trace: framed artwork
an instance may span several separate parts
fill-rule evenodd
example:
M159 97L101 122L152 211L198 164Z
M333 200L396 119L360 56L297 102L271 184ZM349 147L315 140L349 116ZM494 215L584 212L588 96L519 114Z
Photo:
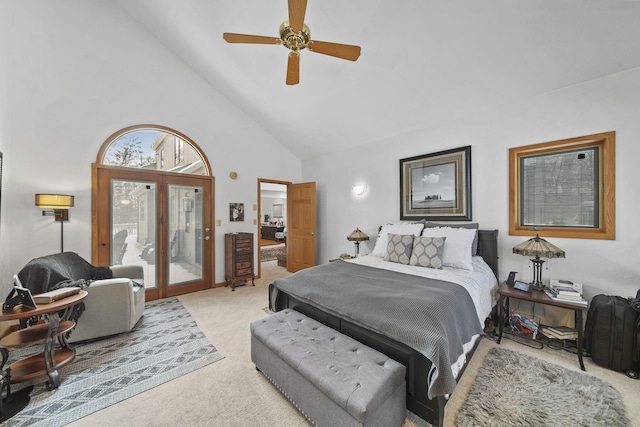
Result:
M239 221L244 221L244 203L230 203L230 207L229 211L230 217L229 216L230 221L234 222Z
M471 146L458 148L409 158L400 160L400 220L421 220L468 221L472 220L471 203Z

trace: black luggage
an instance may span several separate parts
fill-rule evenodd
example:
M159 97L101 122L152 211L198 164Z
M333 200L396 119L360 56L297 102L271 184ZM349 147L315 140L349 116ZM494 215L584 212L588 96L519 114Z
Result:
M585 349L595 363L602 366L618 371L623 371L633 378L637 378L640 373L640 312L635 310L640 309L640 290L635 299L631 298L627 299L618 296L598 295L593 298L588 310L585 331Z

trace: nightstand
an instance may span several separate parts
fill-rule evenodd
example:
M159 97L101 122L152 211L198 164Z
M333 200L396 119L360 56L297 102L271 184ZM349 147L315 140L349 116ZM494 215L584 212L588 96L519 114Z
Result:
M578 337L576 341L579 363L582 370L585 371L583 360L582 348L583 344L583 311L588 308L583 305L561 301L554 301L542 291L534 290L531 292L526 292L515 289L513 286L503 282L500 284L498 292L499 296L498 306L499 314L499 334L497 344L501 342L505 320L505 312L507 317L510 311L509 307L511 298L528 301L535 303L569 309L574 311L574 327L578 333Z

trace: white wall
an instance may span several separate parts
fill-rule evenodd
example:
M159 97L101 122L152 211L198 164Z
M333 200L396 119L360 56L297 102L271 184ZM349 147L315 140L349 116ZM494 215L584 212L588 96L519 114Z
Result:
M363 147L327 156L303 163L303 180L318 182L319 258L325 262L343 252L353 252L353 244L345 238L357 225L373 239L361 246L361 253L369 253L373 248L378 226L383 223L399 221L399 159L468 145L472 145L472 189L473 221L480 223L481 229L499 229L500 279L504 280L510 270L520 271L518 277L530 281L531 273L527 258L512 253L512 247L527 238L508 235L508 148L613 130L616 134L616 240L549 239L566 252L566 259L554 259L547 263L548 269L543 270L543 278L563 278L584 282L586 297L601 293L631 296L640 288L640 236L638 225L640 169L637 164L640 155L640 68L491 110L481 111L471 117L453 118L447 123L402 133ZM351 191L351 186L365 182L369 188L365 196L357 197ZM353 167L353 161L359 158L359 167ZM421 102L417 99L406 102Z
M38 192L59 192L75 195L75 207L70 209L70 221L65 224L65 250L77 252L86 259L91 260L91 166L102 143L114 132L130 125L147 123L167 126L185 134L200 146L209 159L216 179L215 216L223 225L215 228L216 282L224 281L224 233L232 231L257 232L258 213L249 207L257 203L257 177L296 182L300 180L300 162L238 109L180 61L111 2L72 0L52 2L26 0L17 2L4 1L0 3L1 28L0 53L0 149L5 155L0 234L0 295L8 294L12 276L30 259L60 251L60 226L50 217L41 217L41 211L34 206L34 194ZM248 207L244 222L229 222L228 207L229 202L243 202ZM229 179L229 171L237 171L238 179Z

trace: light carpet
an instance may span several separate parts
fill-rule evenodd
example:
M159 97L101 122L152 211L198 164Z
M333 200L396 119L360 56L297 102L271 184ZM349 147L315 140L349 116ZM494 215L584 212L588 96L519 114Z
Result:
M64 425L106 407L222 359L222 355L203 333L185 307L175 297L149 302L145 305L144 315L132 331L101 340L76 345L77 356L73 362L59 371L62 382L57 390L47 391L43 380L36 384L30 402L24 410L4 423L3 426L43 426L52 427ZM41 345L12 351L9 363L42 349ZM30 383L13 385L14 391Z
M608 383L583 372L572 371L560 366L523 354L505 349L493 348L489 352L457 417L456 425L461 427L498 426L548 426L552 425L565 426L625 426L629 425L620 393Z

